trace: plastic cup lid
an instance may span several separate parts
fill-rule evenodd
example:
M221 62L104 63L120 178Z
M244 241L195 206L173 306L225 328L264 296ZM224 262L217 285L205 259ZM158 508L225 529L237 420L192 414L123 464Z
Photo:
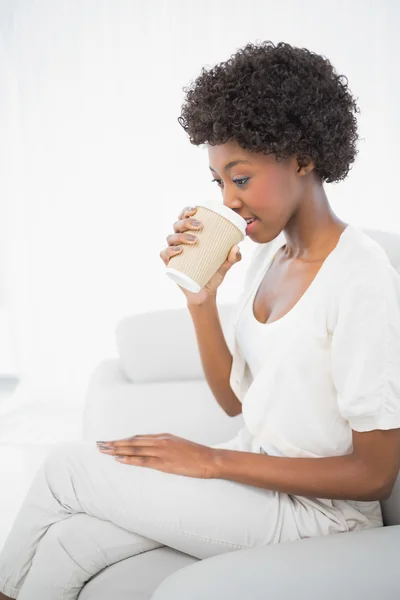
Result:
M197 293L201 290L201 286L196 282L184 273L172 268L167 267L166 272L169 277L179 285L191 292Z

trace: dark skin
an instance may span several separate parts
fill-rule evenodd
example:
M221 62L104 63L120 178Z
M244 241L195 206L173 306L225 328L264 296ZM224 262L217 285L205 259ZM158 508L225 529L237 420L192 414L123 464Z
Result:
M313 162L300 168L295 157L279 162L271 155L254 154L242 150L238 144L232 142L219 146L209 146L210 169L223 195L224 204L242 216L256 215L260 220L250 238L257 243L271 242L283 229L287 242L284 247L278 252L272 265L261 284L254 302L254 316L262 323L271 322L285 315L297 302L311 283L323 262L336 245L347 224L336 217L330 207L324 188L315 173ZM224 166L233 160L246 159L249 164L238 164L225 173Z
M208 148L210 168L221 189L224 204L243 217L256 216L260 219L250 239L258 243L268 243L284 230L287 242L276 256L271 268L260 285L254 304L255 316L262 323L275 321L285 315L307 289L329 253L333 250L346 226L333 212L329 204L322 184L311 161L299 164L295 156L277 163L274 156L244 151L235 141ZM381 500L389 497L400 467L400 429L353 432L353 451L349 455L316 459L278 457L252 453L210 448L170 434L144 435L108 442L106 447L98 446L101 453L123 457L115 459L128 465L137 465L192 477L226 479L294 495L333 499L362 500ZM228 164L236 160L248 161L226 169Z

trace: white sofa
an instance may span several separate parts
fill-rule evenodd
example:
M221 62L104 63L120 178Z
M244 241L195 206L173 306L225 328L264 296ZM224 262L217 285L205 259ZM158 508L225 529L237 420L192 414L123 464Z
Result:
M400 476L390 499L382 503L386 527L309 539L227 553L203 561L165 546L148 551L110 566L89 580L82 590L78 600L240 600L282 599L333 600L398 600L400 596ZM242 414L232 418L226 415L216 402L204 377L191 318L186 308L126 317L118 323L116 330L119 358L102 362L93 373L88 386L83 427L84 438L91 441L123 437L139 433L154 433L169 432L204 444L213 444L233 438L243 424ZM366 231L384 247L394 267L400 272L400 236L377 231ZM231 336L230 320L233 304L217 306L225 337Z

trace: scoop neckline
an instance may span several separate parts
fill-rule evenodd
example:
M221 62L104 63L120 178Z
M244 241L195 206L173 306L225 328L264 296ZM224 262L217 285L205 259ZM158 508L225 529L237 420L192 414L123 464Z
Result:
M332 259L336 254L344 239L352 229L350 224L347 224L345 228L340 235L337 243L322 263L314 278L295 304L283 316L269 323L262 323L255 317L254 306L255 298L259 289L262 279L268 271L278 251L285 245L286 241L284 234L280 243L268 258L266 265L262 268L256 284L255 289L251 295L250 301L251 307L251 315L256 324L261 327L270 329L272 327L287 321L292 316L311 294L314 288L316 288L323 276L323 274Z

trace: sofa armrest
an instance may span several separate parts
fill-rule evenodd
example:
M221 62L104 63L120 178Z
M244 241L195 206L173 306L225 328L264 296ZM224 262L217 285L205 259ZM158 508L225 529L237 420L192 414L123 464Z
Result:
M151 600L221 600L240 600L247 598L254 600L269 598L276 600L288 600L296 598L311 600L375 600L379 598L393 600L400 598L400 574L398 556L398 549L400 545L400 525L331 535L230 552L197 562L174 573L165 579L152 595Z
M196 380L205 379L199 352L193 322L187 307L179 309L171 309L128 316L119 321L115 329L116 342L123 371L128 380L137 383L161 381L188 380ZM225 336L229 339L232 333L230 329L232 312L236 304L221 304L218 308L221 325Z

